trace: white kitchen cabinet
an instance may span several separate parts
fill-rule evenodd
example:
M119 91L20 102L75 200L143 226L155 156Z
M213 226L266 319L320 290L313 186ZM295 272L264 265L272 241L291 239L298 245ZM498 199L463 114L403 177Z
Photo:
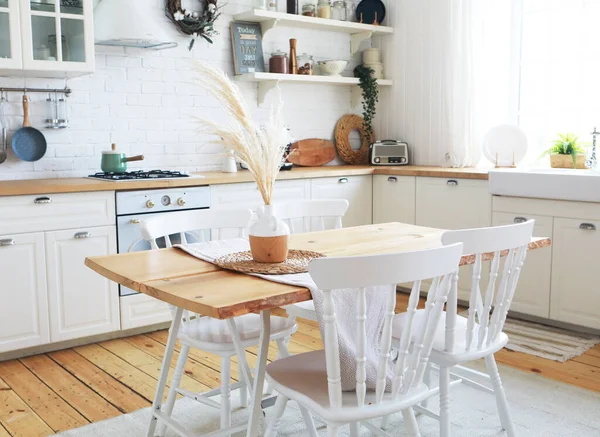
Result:
M46 283L46 275L44 245L44 233L39 233L0 236L0 353L49 343L48 301Z
M373 203L372 198L373 194L372 189L372 176L350 176L323 178L316 178L311 180L311 197L314 199L345 199L349 201L349 208L343 219L343 227L350 227L371 224L373 219L372 208Z
M552 252L551 319L596 329L600 329L600 288L598 284L598 272L600 249L600 220L554 218L554 226Z
M520 277L517 289L511 306L511 310L521 313L546 318L550 317L551 276L552 258L552 248L543 248L528 252ZM492 219L493 226L503 226L532 219L536 220L533 237L551 237L553 232L553 218L551 217L519 213L494 212Z
M150 326L171 321L172 315L169 304L144 294L139 293L120 297L121 329L125 330L142 327Z
M21 70L23 65L22 60L19 5L19 0L0 0L0 70L6 69L15 70Z
M116 254L116 230L114 226L108 227L86 228L49 232L45 234L51 341L56 342L116 331L120 330L119 303L119 294L117 284L99 275L84 265L86 257Z
M411 176L374 175L373 178L373 223L379 223L398 222L411 224L415 224L416 190L416 178Z
M12 62L0 62L0 75L27 75L39 77L72 77L92 73L95 67L93 20L93 0L82 0L70 2L58 1L31 0L0 0L0 15L10 12L8 16L10 27ZM2 36L4 26L0 26L0 57L4 46ZM18 31L18 44L11 43Z
M466 179L421 177L416 177L416 224L422 226L446 229L464 229L491 226L492 197L488 191L487 181Z

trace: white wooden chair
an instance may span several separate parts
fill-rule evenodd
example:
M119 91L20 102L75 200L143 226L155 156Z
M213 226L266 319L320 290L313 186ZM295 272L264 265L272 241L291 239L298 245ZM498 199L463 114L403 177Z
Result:
M431 363L439 367L440 405L439 416L426 408L426 403L416 410L440 421L440 436L449 437L451 432L449 391L450 393L451 376L460 378L462 382L476 388L495 395L502 426L509 437L515 437L515 432L506 397L499 374L494 354L507 344L509 338L502 331L517 285L522 266L524 262L534 227L534 219L524 223L498 227L451 231L444 233L442 237L443 244L448 245L463 242L465 254L474 254L475 260L472 276L472 285L469 302L468 318L457 315L457 277L453 284L446 311L443 315L435 335L431 357ZM399 342L406 330L406 325L410 317L408 313L397 315L394 320L393 337ZM491 257L489 281L483 295L480 284L481 274L483 268L484 254L486 259ZM487 374L469 369L459 365L483 358L485 362ZM420 318L425 316L424 311L418 311L416 317ZM425 381L429 378L430 366L427 370ZM485 382L491 383L492 388L486 387ZM483 384L473 379L479 379Z
M163 420L156 435L164 435L165 425L180 435L186 437L190 435L171 417L177 393L220 410L221 418L221 432L209 435L226 436L245 428L246 424L231 428L231 415L230 392L234 389L240 389L241 406L247 406L247 389L252 387L252 375L246 360L245 348L258 345L261 327L260 315L250 314L225 321L201 316L185 311L177 336L182 345L164 408L160 409L161 399L154 399L158 409L154 411L148 436L153 437L157 419ZM238 230L238 236L242 237L252 217L251 210L199 210L166 215L141 222L142 236L151 243L152 249L158 249L157 239L164 239L166 247L172 247L171 235L178 234L182 244L187 244L186 232L211 230L213 239L219 239L223 230ZM205 393L192 393L179 387L189 352L192 347L221 356L221 388ZM287 318L271 317L271 340L276 342L283 354L287 354L287 345L285 341L297 328L295 322ZM231 358L237 354L240 380L237 384L230 384L230 370ZM167 378L169 365L160 373L159 386L163 385ZM220 403L210 399L218 394L221 399ZM200 232L200 238L205 232Z
M337 436L341 426L349 424L352 437L358 437L361 425L380 435L390 436L368 421L375 418L402 411L405 419L405 425L412 434L418 437L419 431L412 407L430 396L430 390L422 381L432 346L433 334L440 318L451 287L451 282L462 254L462 244L458 244L424 251L369 256L315 259L309 264L309 271L317 286L324 291L324 338L325 350L299 354L276 361L267 366L267 378L279 395L265 437L274 437L287 403L291 399L308 408L327 423L329 436ZM357 289L356 334L356 392L342 392L341 376L335 304L332 291L343 289ZM366 287L395 284L386 291L369 291L387 293L385 319L379 342L380 358L378 362L376 390L368 390L366 386L366 326L367 310ZM403 336L400 355L394 365L390 352L392 337L392 326L396 301L396 284L414 282L408 310L410 327ZM416 312L422 280L434 278L429 291L429 304L424 318L419 323L412 317ZM386 379L392 364L394 369L390 390L386 392ZM418 339L411 348L411 335Z
M287 223L292 234L297 233L319 231L342 228L342 220L349 207L349 202L344 199L319 199L315 200L304 200L287 203L281 203L275 204L275 212L276 216ZM295 319L297 317L317 321L314 304L312 300L284 307L289 316Z

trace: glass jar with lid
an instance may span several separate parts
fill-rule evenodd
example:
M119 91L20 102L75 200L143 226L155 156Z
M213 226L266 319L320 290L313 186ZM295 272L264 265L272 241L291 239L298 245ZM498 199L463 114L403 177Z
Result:
M314 61L313 56L308 54L304 53L298 56L298 75L314 75Z
M337 0L332 3L331 8L331 14L333 19L336 20L343 21L347 21L347 5L345 1L341 0Z
M316 17L316 5L312 3L307 3L302 6L302 14L303 16Z
M269 60L269 73L289 74L289 61L287 53L280 51L275 51L271 56Z
M319 0L317 6L317 16L321 18L331 19L331 5L330 0Z

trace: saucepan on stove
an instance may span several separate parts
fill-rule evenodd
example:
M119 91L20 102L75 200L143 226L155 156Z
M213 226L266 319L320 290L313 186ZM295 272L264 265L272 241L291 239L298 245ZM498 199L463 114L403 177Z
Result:
M134 161L140 161L144 160L144 156L140 155L128 157L116 150L116 144L112 144L111 150L105 151L102 152L102 156L101 167L102 171L106 173L123 173L127 171L127 163Z

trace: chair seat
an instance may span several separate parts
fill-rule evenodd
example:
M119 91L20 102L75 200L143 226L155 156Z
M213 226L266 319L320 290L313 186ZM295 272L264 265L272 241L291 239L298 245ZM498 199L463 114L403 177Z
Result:
M342 403L343 409L335 409L330 407L327 378L325 351L321 350L295 355L274 361L267 366L267 378L273 385L276 391L293 400L300 400L305 405L325 420L336 421L346 421L366 420L399 411L426 398L429 390L423 383L393 403L385 401L390 401L390 393L385 393L383 402L380 406L375 406L375 391L366 391L365 406L359 407L357 403L357 397L355 392L342 392Z
M286 306L285 309L287 313L291 316L310 320L317 321L316 310L315 311L314 301L310 300Z
M179 338L184 341L209 343L223 345L233 345L233 340L227 322L209 317L202 317L199 319L190 321L183 324L179 332ZM249 314L234 318L242 342L246 342L259 339L262 327L260 315L256 314ZM296 325L294 321L287 318L272 316L270 324L271 326L271 338L292 334L296 329Z
M496 352L504 347L508 341L508 336L503 332L487 347L475 350L474 345L478 344L479 325L475 323L475 331L473 335L472 346L470 351L466 351L466 336L468 319L457 315L456 320L454 353L445 352L445 334L446 312L443 312L438 323L434 336L433 349L429 360L438 365L451 366L480 358ZM395 340L399 340L401 336L408 317L408 313L400 313L395 316L393 322L393 331L392 335ZM418 310L415 314L415 328L422 326L424 320L425 310ZM413 329L413 332L418 332L418 329Z

